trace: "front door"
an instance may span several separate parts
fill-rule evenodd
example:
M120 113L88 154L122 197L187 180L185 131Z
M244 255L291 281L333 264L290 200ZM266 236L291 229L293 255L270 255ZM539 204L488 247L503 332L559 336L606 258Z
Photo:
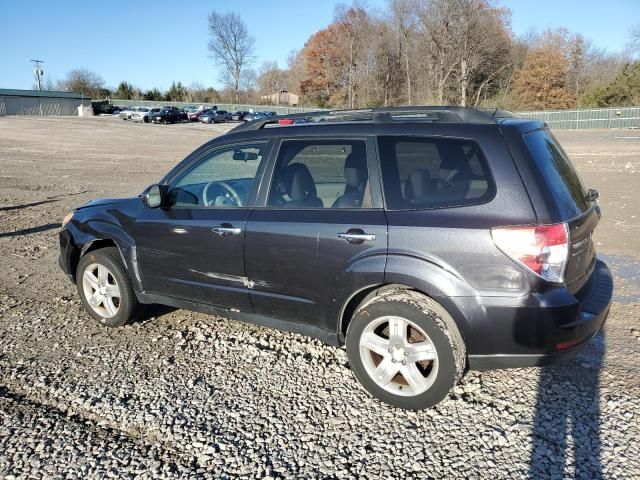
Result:
M371 147L365 139L303 139L282 141L279 148L272 181L265 207L255 209L248 219L245 246L247 276L252 286L251 297L256 313L316 327L329 332L335 331L342 306L354 292L383 282L387 243L387 225L377 185L377 176L368 174L376 167L370 167Z
M261 142L215 148L204 153L168 184L162 208L146 208L135 224L137 252L143 284L145 291L226 308L248 311L252 310L244 267L243 245L247 220L253 207L258 181L267 144Z

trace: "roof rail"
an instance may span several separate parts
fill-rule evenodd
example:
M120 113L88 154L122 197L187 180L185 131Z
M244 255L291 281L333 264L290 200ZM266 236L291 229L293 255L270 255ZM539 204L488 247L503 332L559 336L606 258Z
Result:
M454 106L406 106L402 107L392 107L344 110L317 111L275 116L248 122L234 128L229 132L237 132L249 130L256 130L279 126L287 126L312 123L359 122L357 121L380 123L396 121L415 122L419 121L439 123L461 123L484 124L496 124L496 119L516 117L512 112L496 109L483 109ZM293 123L279 124L280 120L293 120Z
M503 109L493 108L478 108L478 110L486 114L492 116L490 117L496 119L515 118L522 118L517 114Z

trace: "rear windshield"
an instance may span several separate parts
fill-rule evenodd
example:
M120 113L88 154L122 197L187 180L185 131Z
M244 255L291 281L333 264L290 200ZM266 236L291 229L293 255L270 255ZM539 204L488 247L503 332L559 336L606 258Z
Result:
M553 198L561 215L564 220L569 220L578 216L585 212L589 207L587 199L587 193L577 173L563 149L550 131L544 129L529 133L524 136L525 142L533 158L534 162L546 184L550 194Z

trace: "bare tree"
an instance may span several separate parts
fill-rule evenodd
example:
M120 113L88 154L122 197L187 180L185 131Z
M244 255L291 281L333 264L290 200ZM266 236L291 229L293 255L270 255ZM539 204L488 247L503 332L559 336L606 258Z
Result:
M287 58L287 68L285 71L286 85L287 91L298 93L300 92L300 85L304 78L305 63L305 59L300 50L291 50Z
M631 52L640 55L640 24L636 24L638 25L633 25L630 29L629 34L629 38L628 47Z
M240 16L234 13L222 14L212 12L209 16L209 33L210 39L208 47L216 62L224 68L223 76L226 82L233 88L236 101L239 104L240 85L243 78L243 70L252 63L255 40L249 33L247 28Z
M354 108L357 102L358 78L365 64L364 58L367 47L364 43L367 38L367 32L370 27L370 23L368 15L364 8L358 2L354 2L354 5L349 8L342 4L337 5L335 12L336 21L339 26L338 32L344 40L345 47L348 51L348 58L346 76L346 91L347 107Z
M416 11L414 0L388 0L388 7L391 12L393 21L397 29L399 38L398 47L398 56L403 58L405 74L406 92L406 99L408 104L412 104L412 82L410 57L411 43L410 38L414 32L416 20L415 9Z
M431 65L432 82L434 86L436 101L440 104L445 103L447 86L459 63L460 59L455 50L457 41L453 23L453 6L450 0L419 0L417 4L417 14L419 22L419 30L421 37L422 48L429 57L429 61Z
M271 62L266 61L260 67L257 79L257 84L261 94L264 95L268 95L279 92L287 89L287 72L279 68L276 61Z
M95 98L100 98L101 94L104 89L104 80L99 75L84 68L76 69L69 72L66 78L59 83L58 87L60 90L76 92L80 93L85 96Z
M253 98L255 98L255 93L257 82L258 77L254 69L250 68L245 68L243 72L241 81L243 90L244 90L247 103Z

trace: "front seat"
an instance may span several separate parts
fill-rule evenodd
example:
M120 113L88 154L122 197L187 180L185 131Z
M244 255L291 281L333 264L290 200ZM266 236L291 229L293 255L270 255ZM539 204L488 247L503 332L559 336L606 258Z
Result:
M346 184L343 195L337 198L331 208L358 208L362 206L363 198L367 180L367 175L366 158L361 157L352 152L345 158L344 173Z
M285 190L291 200L285 203L287 208L323 208L324 205L321 199L317 197L317 193L315 183L311 174L307 166L300 163L293 163L286 167L283 177Z

